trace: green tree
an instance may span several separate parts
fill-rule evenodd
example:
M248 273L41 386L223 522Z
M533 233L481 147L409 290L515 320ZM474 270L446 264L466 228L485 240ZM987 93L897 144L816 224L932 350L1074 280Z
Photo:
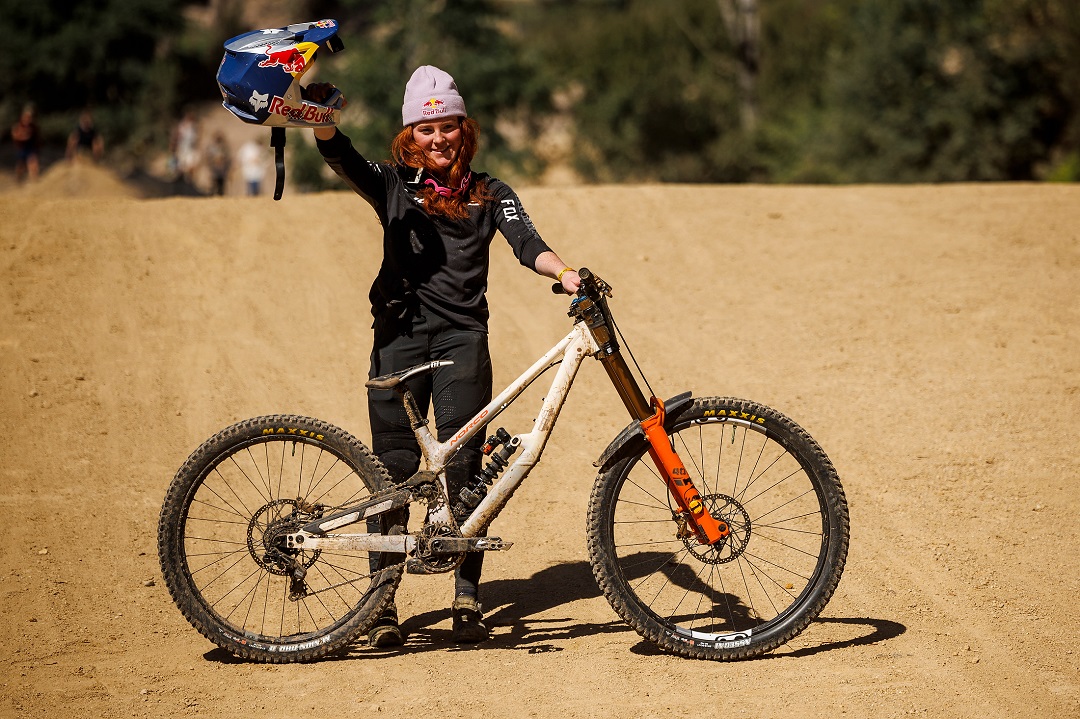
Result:
M90 106L123 106L130 111L142 97L143 81L154 59L158 36L180 29L180 6L151 0L111 0L101 3L72 3L61 0L41 0L31 3L14 0L0 0L0 32L17 51L0 54L0 95L3 99L5 115L16 110L11 106L32 100L43 116Z
M863 182L960 181L1034 178L1061 138L1069 108L1057 75L1060 49L1037 34L1040 21L1029 12L1050 3L1019 0L866 0L853 7L853 26L831 69L826 98L828 107L822 145L813 154L838 180Z
M401 129L401 105L406 81L418 65L433 64L452 74L466 102L467 111L481 124L483 149L477 164L498 173L504 169L520 175L533 173L539 168L529 149L513 148L502 128L508 124L528 126L535 121L532 114L546 106L546 94L536 83L515 42L513 22L499 4L485 0L380 0L365 2L342 2L344 52L327 62L319 71L319 79L336 83L349 100L344 129L362 151L373 159L387 159L390 139ZM363 11L367 24L359 29L347 11L354 7Z
M663 179L673 181L722 181L747 179L754 171L743 131L734 51L715 0L685 0L667 3L633 0L626 2L562 3L558 13L534 17L531 36L543 58L534 64L545 69L547 83L576 99L572 109L576 132L575 156L578 170L588 179L603 181Z
M114 144L138 145L160 136L185 101L212 98L217 94L213 76L221 54L221 42L228 27L215 28L213 32L185 32L183 8L196 0L173 2L166 0L101 0L72 3L68 0L0 0L0 31L17 50L0 55L0 117L12 118L24 102L34 102L42 117L42 124L52 142L61 142L81 108L93 107L97 124Z

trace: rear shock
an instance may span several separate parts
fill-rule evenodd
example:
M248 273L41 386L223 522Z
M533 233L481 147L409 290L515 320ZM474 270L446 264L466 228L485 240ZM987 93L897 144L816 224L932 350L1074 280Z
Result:
M474 483L470 486L464 487L460 490L458 498L464 506L471 510L478 506L487 493L487 486L491 485L508 465L511 456L516 452L520 445L520 437L511 437L504 428L500 428L486 440L481 450L483 454L491 458L489 462L474 479Z

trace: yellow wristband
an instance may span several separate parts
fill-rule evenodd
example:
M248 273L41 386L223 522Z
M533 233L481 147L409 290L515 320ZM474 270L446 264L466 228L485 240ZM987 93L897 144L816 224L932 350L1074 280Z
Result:
M557 277L557 281L561 282L564 274L569 271L573 271L573 269L569 267L565 267L558 273Z

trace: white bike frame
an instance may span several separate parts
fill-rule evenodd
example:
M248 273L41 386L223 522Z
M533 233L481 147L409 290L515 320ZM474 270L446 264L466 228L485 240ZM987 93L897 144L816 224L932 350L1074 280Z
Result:
M445 475L446 465L459 449L483 427L497 417L518 398L535 379L556 364L560 365L531 431L513 436L511 442L520 441L520 453L488 491L487 495L459 528L464 538L476 537L498 514L538 461L584 358L597 354L600 350L584 322L577 322L569 333L497 396L448 441L439 443L425 423L414 429L428 471L437 475L445 495L449 496ZM327 534L320 536L304 532L289 536L289 545L307 550L326 549L361 551L409 552L415 549L417 539L411 535L353 534ZM335 528L354 523L386 510L382 505L374 505L362 514L358 512L338 518L333 524ZM426 520L437 522L453 522L448 504L444 502Z

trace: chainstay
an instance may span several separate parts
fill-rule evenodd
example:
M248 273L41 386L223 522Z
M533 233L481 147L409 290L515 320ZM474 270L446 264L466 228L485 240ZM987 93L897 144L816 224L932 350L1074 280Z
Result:
M399 511L407 507L418 499L422 500L428 508L428 512L433 508L448 505L448 498L440 482L436 480L431 482L438 492L438 497L429 499L415 493L416 486L408 486L408 482L385 489L372 495L364 504L377 503L393 496L403 490L409 491L412 497L408 504L394 510L386 511ZM352 580L342 582L319 589L305 592L304 597L314 596L384 574L399 571L405 572L409 559L406 554L406 560L381 568L375 572L359 576ZM460 525L451 512L449 525L456 535L460 537ZM335 507L330 507L331 515L349 511L349 505L340 505ZM408 533L420 540L423 535L425 529L430 523L426 521L419 531Z

